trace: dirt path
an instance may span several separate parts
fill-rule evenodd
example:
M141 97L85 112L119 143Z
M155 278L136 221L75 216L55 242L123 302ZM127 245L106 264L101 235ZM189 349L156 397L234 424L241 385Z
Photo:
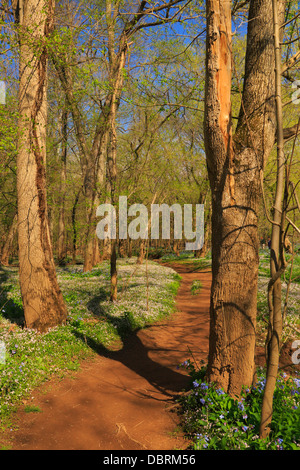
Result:
M32 404L39 407L41 412L27 414L21 409L17 417L17 431L12 431L12 450L18 450L168 450L185 448L187 444L176 428L178 421L176 414L169 409L174 402L174 396L184 389L188 382L188 378L182 370L177 369L178 364L190 357L189 349L199 359L207 360L209 323L209 302L211 275L210 271L190 272L186 267L179 265L171 266L182 275L182 282L177 298L177 312L172 319L132 334L121 350L98 356L95 360L83 364L81 370L68 379L50 381L33 394ZM192 295L190 289L193 279L200 279L203 285L200 295Z

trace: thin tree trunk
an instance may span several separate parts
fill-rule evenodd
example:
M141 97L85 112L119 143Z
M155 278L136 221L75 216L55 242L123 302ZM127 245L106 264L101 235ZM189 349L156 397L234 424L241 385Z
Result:
M108 129L103 133L99 147L94 145L94 151L98 148L98 154L93 157L90 163L89 176L86 180L85 194L86 198L86 203L88 204L87 215L87 223L86 238L84 254L84 262L83 271L86 272L91 270L96 264L100 262L100 258L99 241L96 235L96 210L100 202L100 193L103 188L105 169L105 155L107 150L108 134Z
M130 238L128 238L127 241L127 254L128 258L131 258L132 256L132 242Z
M67 136L68 114L66 106L62 113L62 145L61 158L60 187L59 210L58 233L57 252L58 262L61 266L65 263L66 255L66 240L65 217L65 210L66 188L67 170L66 166L67 160Z
M45 41L52 29L54 10L54 1L47 1L27 0L18 3L18 11L15 11L15 17L20 19L19 31L20 51L19 119L19 132L17 166L18 222L19 257L19 276L26 326L41 331L65 322L67 315L66 307L57 281L49 230L46 190L46 174L45 170L46 156L47 101L46 94L47 70L47 53Z
M108 155L106 155L107 159L106 166L106 170L105 191L105 203L111 204L111 194L110 179L109 170L108 159ZM111 241L108 237L103 240L103 260L110 260L112 251L111 246ZM107 149L108 153L109 149Z
M118 52L115 52L115 30L118 11L118 3L113 5L111 0L106 1L106 19L108 34L109 79L112 92L109 100L110 106L107 123L107 127L110 131L110 139L108 143L107 164L109 178L110 196L110 201L113 206L116 202L117 164L117 144L116 121L116 115L119 105L120 97L122 92L123 80L123 70L125 62L128 45L125 29L120 38ZM115 239L111 241L111 256L110 260L111 276L111 293L110 297L111 301L117 300L117 247L118 241Z
M116 201L116 193L117 171L116 157L117 155L117 140L115 124L115 109L113 109L112 114L111 134L110 143L109 155L108 162L110 179L111 195L111 204L114 205ZM117 299L117 239L111 239L111 255L110 262L111 284L111 288L110 301L116 301Z
M285 175L285 167L284 144L282 103L281 82L281 62L280 29L277 1L272 0L275 49L275 71L276 79L275 83L277 130L277 177L273 217L270 258L270 270L271 278L268 295L269 299L269 328L267 342L267 368L266 381L262 405L260 429L260 437L265 438L269 433L273 410L273 398L278 371L282 332L281 276L280 275L284 267L282 256L283 250L283 230L284 220L283 199Z
M173 250L177 257L178 256L179 258L180 252L178 246L178 242L177 240L173 240Z
M137 258L137 264L143 264L144 259L145 255L145 241L144 239L140 239L139 246L139 254Z
M94 266L95 255L95 251L97 248L95 241L96 241L95 212L96 208L95 201L96 197L95 193L96 189L94 185L91 181L88 188L85 191L85 199L87 207L86 222L86 231L84 247L84 252L83 271L86 272L90 271Z
M76 195L72 210L72 227L73 231L72 244L72 254L73 264L76 264L76 260L77 240L77 236L76 217L76 212L79 199L81 191L81 188Z

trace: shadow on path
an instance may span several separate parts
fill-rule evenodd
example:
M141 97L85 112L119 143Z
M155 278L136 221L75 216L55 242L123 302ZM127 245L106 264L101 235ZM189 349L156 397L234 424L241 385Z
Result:
M100 356L108 358L119 362L145 379L160 392L172 398L179 392L189 384L189 378L185 375L161 364L151 359L149 354L156 349L148 348L143 342L139 336L140 332L145 333L147 328L154 328L150 326L121 336L123 346L118 351L113 351L108 349L91 339L78 332L73 333L78 337L85 342ZM167 347L160 352L168 352Z
M189 384L190 378L184 370L178 370L177 366L186 359L189 346L196 354L197 358L208 354L208 303L210 288L210 274L203 274L203 289L198 296L191 295L190 285L194 276L199 277L200 273L185 275L183 270L178 271L182 276L182 281L176 298L177 312L170 318L141 329L130 331L124 327L124 320L116 325L116 319L106 316L106 320L113 322L117 327L121 340L112 351L75 329L73 333L97 353L96 360L88 361L75 376L76 381L69 377L61 381L54 381L44 390L40 389L34 403L40 406L42 413L34 414L19 413L19 428L14 435L14 449L52 450L67 449L74 450L85 449L130 450L139 449L168 450L187 446L184 436L173 434L178 422L178 415L169 411L174 404L174 400ZM97 317L101 316L101 299L93 298L89 306Z
M120 325L116 324L116 318L105 314L105 320L115 325L122 342L121 347L117 350L108 349L91 338L77 331L73 333L83 341L99 355L119 362L145 379L158 390L172 399L189 385L190 379L186 372L177 370L180 363L174 361L183 349L182 346L185 342L187 337L194 337L198 335L200 343L207 333L208 316L204 315L202 321L199 317L203 314L203 306L199 309L199 301L202 297L192 296L188 286L184 286L181 282L181 291L176 296L186 296L188 301L182 314L187 316L169 319L132 331L124 327L124 319L120 320ZM192 278L198 275L208 279L207 285L202 288L202 292L207 298L204 304L204 313L208 312L207 300L210 293L210 281L211 271L207 269L198 270L191 266L176 264L170 265L163 263L165 265L171 267L179 274L190 274ZM98 318L102 316L101 301L105 299L101 295L91 300L88 304L89 310ZM170 358L170 361L161 361L161 357ZM151 355L157 358L157 361L152 359ZM163 334L167 334L164 341ZM186 354L189 349L186 345ZM171 356L175 355L172 362ZM193 331L189 331L191 325ZM191 320L194 324L190 325ZM155 340L159 337L158 342Z

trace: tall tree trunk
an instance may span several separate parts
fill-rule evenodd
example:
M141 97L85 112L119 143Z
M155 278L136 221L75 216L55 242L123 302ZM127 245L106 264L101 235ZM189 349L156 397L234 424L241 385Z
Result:
M58 231L57 252L58 262L61 266L65 263L66 255L66 240L65 217L65 203L66 195L67 165L67 138L68 116L68 112L66 106L62 112L62 120L61 125L62 135L61 156L60 160L61 164L60 179L59 211Z
M26 326L41 331L65 322L67 315L66 307L57 281L49 230L46 190L46 174L45 169L46 155L47 100L46 95L47 73L47 56L46 41L52 28L54 9L54 0L26 0L19 3L14 17L19 18L20 64L19 107L19 132L17 166L18 222L19 257L19 276Z
M117 154L117 138L116 134L115 113L116 113L115 106L113 106L111 127L110 144L108 154L107 164L109 169L110 195L111 204L115 206L116 200L116 193L117 171L117 164L116 160ZM111 288L110 301L116 301L117 299L117 239L112 239L111 242L110 272L111 276Z
M85 190L84 192L86 204L86 231L84 247L84 252L83 271L86 272L91 271L95 264L94 262L95 258L95 250L97 250L96 239L96 232L95 219L96 206L95 202L96 198L96 193L95 180L93 176L85 186Z
M257 217L261 191L261 177L265 162L273 146L275 138L274 56L271 0L255 0L250 1L244 84L241 109L236 134L232 136L231 103L232 53L231 48L231 1L207 0L207 14L206 90L204 130L208 172L212 196L212 282L210 316L210 339L209 346L208 379L219 384L230 394L238 394L243 386L251 386L255 370L254 360L257 306L258 248ZM279 2L281 12L284 2Z
M284 249L283 242L285 211L283 207L283 200L285 176L285 166L284 143L282 101L281 84L281 64L280 27L277 0L272 0L275 48L275 69L276 79L275 83L277 130L277 176L271 240L270 272L271 276L268 293L269 303L269 323L267 343L267 366L266 381L262 405L260 429L260 437L265 438L269 434L273 411L273 398L278 371L281 342L283 322L281 295L281 274L285 266L282 254Z
M76 264L76 260L77 242L77 235L76 216L76 212L79 199L81 191L81 188L76 195L72 210L72 227L73 231L72 242L72 260L73 264Z
M108 134L107 126L105 123L105 128L103 131L98 149L98 155L94 155L89 164L89 169L87 173L88 176L85 180L85 192L86 202L88 206L87 209L87 221L86 238L84 254L84 262L83 271L86 272L91 270L100 260L99 240L96 235L96 212L97 208L100 203L100 194L103 189L105 169L105 157L107 148ZM94 152L96 152L95 144L94 146Z
M116 202L117 176L117 145L116 116L122 91L123 81L123 71L125 64L126 55L128 47L128 39L125 29L121 35L118 44L118 53L115 52L115 30L119 8L119 3L113 4L112 0L107 0L106 5L106 19L108 34L109 79L111 90L111 94L108 100L110 104L109 113L107 121L107 128L110 131L109 136L107 158L107 174L109 178L108 185L110 189L110 202L113 206ZM118 241L115 239L111 241L111 255L110 259L111 279L111 293L110 297L111 301L117 300L117 249ZM118 229L117 236L118 238Z

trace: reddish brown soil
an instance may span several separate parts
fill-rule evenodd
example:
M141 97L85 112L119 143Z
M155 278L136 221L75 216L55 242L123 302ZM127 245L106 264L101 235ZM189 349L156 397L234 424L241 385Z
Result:
M177 298L177 311L172 318L145 329L133 333L118 350L103 354L99 353L95 360L83 363L80 371L62 380L52 380L32 394L31 404L39 407L41 412L27 413L21 408L17 414L16 421L17 430L11 431L11 435L6 434L5 444L16 450L169 450L186 448L188 444L179 431L177 414L172 411L175 399L188 384L189 378L182 369L178 370L178 365L193 355L198 360L207 360L208 352L209 318L209 304L211 280L211 271L194 271L185 265L171 265L183 277ZM199 295L192 295L190 290L193 279L201 280L203 286ZM263 350L258 350L257 361L260 365L264 362ZM288 354L283 365L290 365L290 358Z
M27 413L21 408L16 418L17 431L11 431L10 441L13 450L167 450L187 448L187 443L178 430L178 417L172 410L174 399L188 384L188 375L182 370L177 368L180 363L191 357L191 350L197 359L207 360L209 324L209 316L208 312L211 280L210 271L196 272L187 272L186 268L179 265L174 267L182 276L181 286L177 297L177 311L172 318L132 334L118 351L98 355L95 360L83 363L80 371L60 381L54 379L34 392L30 403L40 408L41 412ZM200 295L191 295L190 285L194 279L200 279L203 285Z

